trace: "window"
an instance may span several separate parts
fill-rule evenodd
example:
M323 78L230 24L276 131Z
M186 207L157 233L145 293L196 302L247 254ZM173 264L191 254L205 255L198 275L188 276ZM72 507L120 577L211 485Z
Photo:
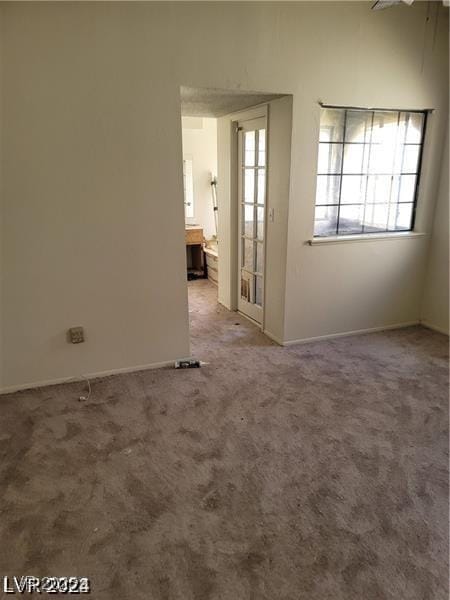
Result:
M194 218L194 201L193 178L193 165L191 159L183 159L183 175L184 197L185 214L185 218Z
M314 236L327 236L407 231L413 228L419 174L426 117L426 112L417 112L336 108L322 108L321 112L314 230Z

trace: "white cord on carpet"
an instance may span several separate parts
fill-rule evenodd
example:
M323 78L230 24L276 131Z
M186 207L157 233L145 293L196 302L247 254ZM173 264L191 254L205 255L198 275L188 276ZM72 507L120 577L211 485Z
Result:
M86 396L82 395L78 397L79 401L87 401L90 399L91 393L91 385L89 379L84 375L80 375L80 377L86 381L88 385L88 395Z

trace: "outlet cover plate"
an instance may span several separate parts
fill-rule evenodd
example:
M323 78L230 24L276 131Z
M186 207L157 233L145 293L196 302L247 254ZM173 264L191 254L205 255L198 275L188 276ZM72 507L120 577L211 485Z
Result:
M75 327L73 327L68 330L68 336L69 340L72 344L76 344L84 342L84 331L83 327L79 326Z

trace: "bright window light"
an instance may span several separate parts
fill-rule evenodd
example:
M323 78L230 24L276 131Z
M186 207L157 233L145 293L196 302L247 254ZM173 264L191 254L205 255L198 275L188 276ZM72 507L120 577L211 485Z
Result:
M315 237L409 231L413 229L426 116L425 112L339 108L321 108L314 232Z

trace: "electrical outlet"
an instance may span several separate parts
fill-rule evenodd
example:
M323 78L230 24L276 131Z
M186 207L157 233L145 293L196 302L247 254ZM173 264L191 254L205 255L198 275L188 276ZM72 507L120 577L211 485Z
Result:
M68 339L70 343L75 344L81 343L85 341L84 338L84 331L83 327L79 326L75 327L73 327L68 330Z

